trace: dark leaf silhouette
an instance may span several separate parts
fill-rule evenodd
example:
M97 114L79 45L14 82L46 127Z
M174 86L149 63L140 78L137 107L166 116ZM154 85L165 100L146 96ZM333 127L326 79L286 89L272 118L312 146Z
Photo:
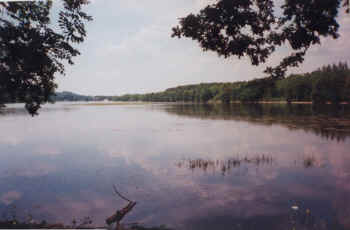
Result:
M278 66L268 68L264 71L274 78L279 78L284 77L288 67L296 67L304 61L304 57L307 51L312 45L320 44L320 37L326 37L339 38L338 30L339 26L336 20L341 3L341 0L308 1L300 0L285 0L283 4L280 8L281 13L276 13L275 0L247 0L243 1L235 0L218 0L213 4L209 5L204 8L197 14L190 14L187 16L179 19L179 25L172 28L172 37L187 37L198 42L201 47L204 51L214 51L220 56L227 58L231 56L235 56L239 58L246 56L250 59L252 65L258 65L267 61L271 55L280 47L286 45L290 47L292 51L289 55L283 58ZM349 7L349 0L344 0L344 5L348 13Z
M72 66L74 57L81 53L71 45L75 43L83 42L86 34L84 23L93 19L88 15L82 11L82 6L88 3L86 0L64 0L62 8L59 13L59 17L58 21L59 29L49 27L52 25L50 17L50 13L52 6L52 1L12 2L1 2L0 5L0 71L0 102L11 101L20 101L25 102L25 106L29 113L35 115L42 104L50 101L50 98L54 93L57 86L54 81L56 73L64 74L65 72L63 61L67 61Z

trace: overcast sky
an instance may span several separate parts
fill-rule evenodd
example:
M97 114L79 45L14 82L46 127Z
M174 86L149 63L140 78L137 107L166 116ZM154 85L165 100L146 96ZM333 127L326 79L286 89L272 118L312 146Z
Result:
M77 93L93 95L119 95L127 93L144 93L164 90L168 88L180 85L207 82L230 82L263 77L264 66L253 67L247 59L240 59L234 58L224 59L211 52L203 52L195 41L187 39L171 38L171 28L177 24L178 18L186 15L191 12L196 12L210 1L208 0L92 0L86 10L95 19L87 25L88 36L84 44L78 46L82 56L75 57L75 65L67 67L66 76L57 76L58 91L72 91ZM311 71L324 64L332 63L340 61L350 61L350 15L339 17L341 38L334 40L330 39L324 40L322 46L315 47L308 53L305 63L299 68L293 69L289 72L304 72ZM287 53L280 51L273 56L269 64L276 64Z

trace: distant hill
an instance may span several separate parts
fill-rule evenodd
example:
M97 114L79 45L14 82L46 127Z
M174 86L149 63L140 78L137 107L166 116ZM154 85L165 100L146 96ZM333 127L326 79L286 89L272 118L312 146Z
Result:
M95 97L91 96L82 95L67 91L62 91L64 92L56 92L56 95L52 98L54 102L55 101L91 101L95 100Z
M54 98L55 101L101 101L105 100L116 101L140 101L163 102L194 102L205 103L211 101L221 101L228 104L232 101L251 102L264 101L285 101L290 102L311 101L318 104L322 104L327 102L331 102L336 104L342 102L350 102L350 69L347 64L341 62L337 64L324 66L310 73L300 74L293 74L285 78L281 79L261 78L248 81L218 83L205 83L186 85L169 88L164 91L144 94L127 94L119 96L85 96L65 91L57 94Z
M290 102L311 101L315 103L320 104L331 102L336 104L342 102L350 102L350 69L346 62L324 66L310 73L300 74L293 74L283 79L261 78L248 81L220 83L206 83L187 85L170 88L164 91L145 94L127 94L119 96L107 97L107 99L115 101L141 101L164 102L194 102L205 103L211 101L215 102L220 101L224 103L229 103L232 101L251 102L266 101L285 101Z

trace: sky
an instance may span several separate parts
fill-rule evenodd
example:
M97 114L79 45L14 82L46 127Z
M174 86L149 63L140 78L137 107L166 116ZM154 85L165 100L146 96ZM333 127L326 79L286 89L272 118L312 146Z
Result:
M178 18L183 17L192 12L194 13L212 1L209 0L90 0L90 4L84 8L95 19L87 24L87 38L83 44L77 45L82 54L75 58L73 66L66 65L66 76L57 75L58 91L70 91L87 95L120 95L128 93L145 93L161 91L178 85L195 84L205 82L231 82L264 77L265 64L257 67L252 66L248 59L240 59L233 57L226 59L219 57L214 52L203 52L196 42L185 38L171 38L171 28L177 25ZM350 61L350 16L343 14L343 8L338 19L341 37L336 40L330 38L322 39L322 45L318 45L310 49L305 61L300 67L291 69L288 73L297 73L310 72L323 65L344 61ZM281 59L288 54L288 49L284 48L274 54L267 65L277 65Z

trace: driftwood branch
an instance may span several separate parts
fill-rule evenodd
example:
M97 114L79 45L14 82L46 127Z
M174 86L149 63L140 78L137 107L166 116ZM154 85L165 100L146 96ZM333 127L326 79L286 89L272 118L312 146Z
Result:
M132 201L128 199L119 192L117 191L119 190L117 190L115 185L113 185L113 187L115 194L116 194L123 199L129 202L133 202Z
M129 204L122 209L121 210L117 210L116 213L106 219L106 223L109 225L114 224L112 223L117 222L117 225L123 219L126 214L132 210L132 209L136 204L136 202L130 202Z
M124 196L119 192L118 191L115 185L113 185L113 187L115 194L122 198L122 199L127 201L129 202L125 207L120 210L117 210L116 213L106 219L106 223L109 225L110 225L116 222L117 226L116 225L116 229L119 229L120 223L120 222L124 217L127 213L129 213L136 204L137 202L132 201Z

